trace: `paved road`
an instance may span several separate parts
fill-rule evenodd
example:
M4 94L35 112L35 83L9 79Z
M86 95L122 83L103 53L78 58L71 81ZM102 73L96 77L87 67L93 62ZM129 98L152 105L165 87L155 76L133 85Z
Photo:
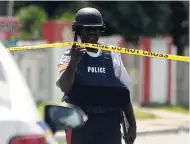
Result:
M162 134L156 135L142 136L138 136L136 140L135 144L189 144L190 140L189 142L189 138L190 134L189 133L179 132L181 133L171 134Z
M190 143L189 139L190 133L184 132L180 132L178 133L159 134L155 134L143 136L138 136L135 142L135 144L188 144ZM62 138L58 137L60 138L57 137L57 139L59 142L59 144L65 144L62 139Z

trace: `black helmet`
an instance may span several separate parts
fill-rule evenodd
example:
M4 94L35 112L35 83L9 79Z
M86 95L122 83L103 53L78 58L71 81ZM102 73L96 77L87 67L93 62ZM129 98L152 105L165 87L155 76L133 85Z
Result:
M72 27L73 31L76 31L77 28L84 27L97 27L104 28L104 24L101 13L96 9L95 8L87 7L88 8L83 8L79 10L76 14L76 16L75 20L72 24Z

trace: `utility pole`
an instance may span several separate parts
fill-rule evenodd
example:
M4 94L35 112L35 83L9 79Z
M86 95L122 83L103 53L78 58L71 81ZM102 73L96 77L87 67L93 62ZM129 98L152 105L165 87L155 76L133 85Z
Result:
M14 1L12 0L11 0L8 2L7 11L7 15L11 17L12 16L13 16L14 5Z

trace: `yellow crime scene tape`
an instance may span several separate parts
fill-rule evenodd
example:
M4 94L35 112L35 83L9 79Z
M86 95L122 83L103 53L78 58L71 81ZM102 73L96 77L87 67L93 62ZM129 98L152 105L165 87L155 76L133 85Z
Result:
M127 54L140 56L144 56L148 57L164 59L180 61L186 62L190 62L190 57L184 56L173 55L167 54L158 53L154 52L150 52L137 49L131 49L119 47L109 46L111 45L106 45L94 44L88 43L72 42L66 42L62 43L58 43L46 44L30 46L16 47L11 47L6 49L9 51L14 51L29 50L36 49L51 48L64 47L71 46L75 43L76 43L76 46L83 47L93 48L101 50L111 51L116 52Z

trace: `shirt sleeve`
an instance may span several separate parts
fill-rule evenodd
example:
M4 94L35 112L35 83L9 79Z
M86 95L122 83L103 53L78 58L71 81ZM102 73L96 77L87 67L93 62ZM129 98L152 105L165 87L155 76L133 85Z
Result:
M59 88L60 86L59 85L59 81L62 74L63 74L67 67L70 61L70 50L66 50L68 51L65 51L61 57L60 61L57 66L57 70L59 74L56 84Z
M128 72L125 67L122 60L121 55L122 54L118 53L118 57L120 64L120 76L119 77L121 82L128 87L129 90L131 90L131 79Z

